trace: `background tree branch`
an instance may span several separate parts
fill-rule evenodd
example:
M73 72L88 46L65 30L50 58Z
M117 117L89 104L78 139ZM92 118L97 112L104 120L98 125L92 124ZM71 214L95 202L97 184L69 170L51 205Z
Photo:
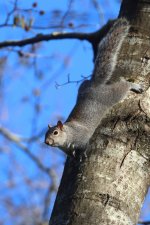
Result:
M99 30L95 32L89 33L68 33L58 32L54 32L50 34L38 34L34 37L21 40L12 40L1 42L0 43L0 48L9 47L14 47L18 46L19 47L26 46L26 45L38 43L44 41L56 40L69 39L73 39L84 40L89 41L92 45L94 53L96 56L98 44L101 39L105 36L114 22L114 20L111 20Z

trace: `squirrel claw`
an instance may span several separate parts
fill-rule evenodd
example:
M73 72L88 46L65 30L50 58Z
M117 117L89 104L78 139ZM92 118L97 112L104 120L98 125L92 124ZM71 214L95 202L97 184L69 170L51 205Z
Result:
M132 88L131 86L131 91L136 92L134 93L140 94L144 91L141 85L139 84L133 83Z
M76 155L75 149L72 153L72 155L75 159Z

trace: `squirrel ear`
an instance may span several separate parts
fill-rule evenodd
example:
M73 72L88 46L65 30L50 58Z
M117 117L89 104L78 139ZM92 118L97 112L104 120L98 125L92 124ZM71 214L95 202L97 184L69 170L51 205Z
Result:
M61 121L59 121L57 122L57 126L61 131L63 129L63 125Z
M51 127L51 125L49 123L48 126L49 130Z

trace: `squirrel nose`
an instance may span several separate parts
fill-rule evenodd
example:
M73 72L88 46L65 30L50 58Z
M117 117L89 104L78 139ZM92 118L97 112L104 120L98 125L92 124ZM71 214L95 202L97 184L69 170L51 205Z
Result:
M49 138L46 138L45 141L46 144L49 145L53 145L54 142L53 139Z
M47 138L45 141L45 145L46 143L48 146L49 142Z

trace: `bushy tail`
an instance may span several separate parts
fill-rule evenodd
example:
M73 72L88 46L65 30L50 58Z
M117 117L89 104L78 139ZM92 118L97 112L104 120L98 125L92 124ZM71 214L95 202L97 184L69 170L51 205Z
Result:
M129 27L129 22L124 18L119 18L114 24L106 36L106 37L103 38L99 45L97 56L95 62L95 67L93 72L93 76L92 78L93 82L97 82L99 84L106 83L111 77L116 65L117 61L117 57L123 42L128 33L130 26Z

